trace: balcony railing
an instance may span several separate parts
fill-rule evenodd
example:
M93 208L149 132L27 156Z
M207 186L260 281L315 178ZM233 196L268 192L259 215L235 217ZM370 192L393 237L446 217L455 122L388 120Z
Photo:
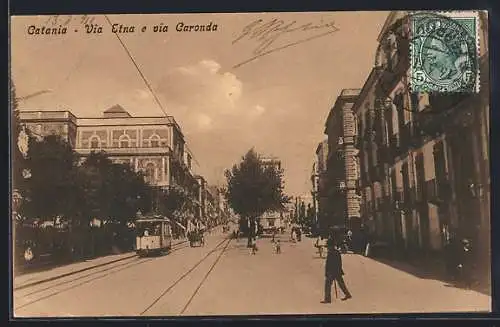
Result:
M401 126L400 133L400 137L401 137L400 141L401 147L405 148L409 145L411 136L411 128L409 123L405 124L406 125Z
M427 198L428 202L433 203L439 205L445 203L451 199L451 192L452 192L450 183L446 178L441 181L437 181L436 179L431 179L433 180L426 181L426 186L425 184Z
M377 197L375 200L375 211L383 211L383 198L381 197Z
M391 149L390 148L388 145L381 145L378 150L379 152L379 156L381 163L392 163L394 158L393 158Z
M390 141L390 156L393 158L400 156L403 152L403 149L401 145L402 144L400 134L395 134L391 136Z
M412 208L416 205L417 201L416 200L416 192L415 188L397 188L396 195L395 193L394 200L397 205L396 204L397 209L402 210L408 210Z
M76 148L75 151L80 154L85 155L89 154L92 152L98 152L103 151L111 155L119 154L134 155L159 154L167 154L171 152L169 146L162 147L111 147L89 148Z

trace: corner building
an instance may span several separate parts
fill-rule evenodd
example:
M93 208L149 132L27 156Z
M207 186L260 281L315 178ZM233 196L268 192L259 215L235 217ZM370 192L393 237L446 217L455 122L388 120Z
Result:
M472 240L478 273L489 278L490 228L489 119L489 83L487 19L481 12L476 23L480 33L480 48L479 61L481 86L479 94L438 94L412 93L409 87L409 20L406 12L391 12L379 36L376 63L364 85L355 107L360 133L360 153L363 218L371 223L371 231L375 239L392 244L395 251L405 256L442 256L444 247L450 240L451 235Z
M192 164L192 155L186 147L184 137L180 127L172 116L152 117L132 117L122 106L116 105L104 111L103 117L78 118L69 111L20 111L20 121L38 137L53 134L61 135L74 149L81 157L81 161L93 152L104 151L114 163L129 164L137 172L144 172L147 183L159 189L166 190L176 188L188 194L193 201L189 207L190 216L199 217L199 184L195 177Z

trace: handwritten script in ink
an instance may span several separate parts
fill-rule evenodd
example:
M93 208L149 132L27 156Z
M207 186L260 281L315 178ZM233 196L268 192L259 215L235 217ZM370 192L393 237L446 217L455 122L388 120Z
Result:
M67 26L68 25L72 22L77 21L79 24L84 25L88 24L89 25L93 24L95 20L95 17L90 15L82 15L78 16L68 15L50 15L45 23L48 25L56 26L57 25Z
M243 28L241 34L231 42L234 45L244 40L255 41L258 46L252 51L253 56L246 60L232 67L237 68L258 58L284 49L293 46L313 40L322 37L329 35L340 30L333 21L317 24L311 22L299 25L296 21L286 22L277 18L267 21L263 19L257 19ZM293 35L297 35L298 40L292 41L282 45L277 45L279 39L286 35Z

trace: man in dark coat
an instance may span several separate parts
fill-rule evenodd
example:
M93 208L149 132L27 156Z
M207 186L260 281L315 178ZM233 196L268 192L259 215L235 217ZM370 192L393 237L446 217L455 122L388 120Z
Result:
M332 284L336 281L344 294L344 298L341 299L344 301L349 299L353 297L352 296L347 288L347 287L343 278L344 273L342 267L342 259L341 254L338 247L334 243L332 238L330 238L327 243L328 251L325 267L325 278L324 301L321 303L331 303L331 290Z

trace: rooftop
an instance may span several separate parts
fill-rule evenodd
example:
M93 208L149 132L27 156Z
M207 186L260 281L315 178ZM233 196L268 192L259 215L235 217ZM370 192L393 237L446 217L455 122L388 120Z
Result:
M104 111L104 113L128 113L123 107L118 104L115 105Z

